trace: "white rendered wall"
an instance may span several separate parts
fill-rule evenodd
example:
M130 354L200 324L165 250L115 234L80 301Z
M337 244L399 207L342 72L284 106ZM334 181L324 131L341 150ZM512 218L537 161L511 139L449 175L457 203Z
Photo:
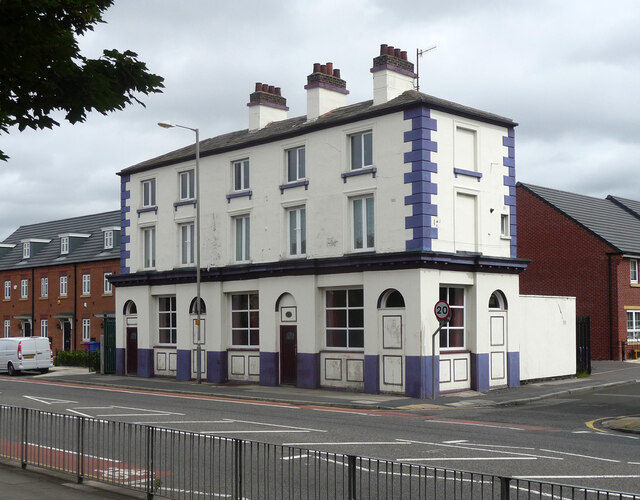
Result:
M555 297L522 295L520 299L521 308L518 320L520 332L520 377L522 381L542 378L575 375L576 367L575 321L576 316L575 297Z
M461 118L441 112L432 110L431 117L437 121L437 131L433 131L431 135L432 140L437 142L438 151L431 154L431 160L437 164L438 172L431 174L432 182L438 183L438 193L432 197L432 202L438 206L438 215L432 218L432 225L438 228L438 239L433 241L432 251L454 252L458 250L470 251L470 247L456 248L455 241L455 230L456 198L458 193L477 197L477 251L486 255L510 257L510 240L501 236L501 214L508 214L509 210L504 203L504 196L509 194L509 190L504 184L503 176L508 175L508 168L503 165L503 157L509 156L507 147L503 146L502 138L509 133L506 128L465 118ZM480 179L466 175L454 175L454 167L469 170L469 165L456 165L454 153L455 127L460 126L476 131L478 171L483 175Z

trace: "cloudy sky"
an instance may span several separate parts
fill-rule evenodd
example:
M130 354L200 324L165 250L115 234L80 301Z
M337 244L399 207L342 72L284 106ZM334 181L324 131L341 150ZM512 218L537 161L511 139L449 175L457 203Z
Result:
M306 97L303 86L314 62L333 62L350 89L349 104L372 98L371 64L382 42L404 49L415 64L416 50L438 46L420 59L421 92L512 118L521 125L516 129L517 180L595 196L616 195L640 200L640 3L636 0L597 1L593 0L482 1L386 0L277 0L224 2L220 0L119 0L106 12L105 23L80 41L85 56L97 57L105 47L136 51L152 72L165 76L165 92L145 98L146 108L137 105L109 115L92 114L84 124L62 126L50 131L16 131L0 136L0 148L12 158L0 164L0 241L21 225L105 211L119 208L119 178L114 174L121 169L190 143L194 134L180 129L161 130L155 123L167 120L200 129L202 139L248 126L248 98L257 81L280 86L290 108L289 117L305 115Z

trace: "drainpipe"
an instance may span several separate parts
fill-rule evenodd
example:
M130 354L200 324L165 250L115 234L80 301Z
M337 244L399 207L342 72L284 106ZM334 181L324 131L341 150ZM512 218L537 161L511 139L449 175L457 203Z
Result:
M31 307L32 320L31 333L33 337L34 335L35 323L35 304L34 300L35 294L34 268L32 266L31 287L31 296L32 294Z
M613 317L613 309L612 290L613 286L612 281L612 254L607 254L608 260L608 291L609 299L608 297L609 313L609 325L610 347L610 359L614 359Z
M74 263L74 269L73 267L74 275L73 283L74 297L74 304L73 317L74 315L72 326L72 339L73 351L77 350L76 342L77 322L77 300L78 296L77 291L77 263Z

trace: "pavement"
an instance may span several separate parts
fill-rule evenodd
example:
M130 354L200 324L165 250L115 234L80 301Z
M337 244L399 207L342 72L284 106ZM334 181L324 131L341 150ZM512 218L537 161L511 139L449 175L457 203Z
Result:
M291 386L270 387L251 384L231 384L219 385L206 382L184 381L161 377L147 378L97 374L84 368L54 367L46 374L21 374L22 377L76 385L88 385L152 392L168 392L200 395L223 399L244 400L257 400L304 406L322 406L376 410L417 412L448 408L482 408L521 405L549 398L640 382L640 361L592 361L592 375L582 378L574 377L523 384L518 387L493 390L487 393L467 391L441 395L434 400L424 400L409 398L402 395L384 394L375 395L345 391L320 389L302 389ZM78 484L68 476L31 467L24 470L17 464L0 460L0 492L11 492L11 498L65 500L93 498L103 499L130 498L145 498L143 495L91 481ZM603 422L604 426L617 431L640 434L640 414Z

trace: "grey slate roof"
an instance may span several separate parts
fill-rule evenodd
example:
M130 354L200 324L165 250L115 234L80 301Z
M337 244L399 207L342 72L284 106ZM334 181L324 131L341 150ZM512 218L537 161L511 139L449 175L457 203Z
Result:
M633 200L614 196L610 195L606 198L611 201L636 217L640 219L640 201Z
M609 197L602 199L563 191L522 183L516 184L523 187L567 216L575 221L622 253L640 255L640 218L636 217L612 201ZM633 205L640 205L640 202L634 201Z
M103 227L120 227L120 210L102 213L22 226L1 243L16 245L5 254L0 247L0 270L19 269L74 263L115 259L120 259L120 246L116 235L114 235L114 249L104 250ZM90 234L90 238L82 239L80 244L66 255L60 255L60 239L57 235L66 233L79 233ZM44 239L51 239L50 243L44 245L28 259L22 259L22 240L31 238Z
M507 118L411 90L404 93L388 102L374 106L372 100L338 108L323 115L314 121L308 122L306 116L302 116L274 122L261 129L251 132L247 129L233 132L200 141L200 153L202 157L292 137L343 124L401 111L422 104L434 109L507 127L514 127L518 124ZM185 147L123 169L118 175L125 175L188 160L195 157L195 144Z

